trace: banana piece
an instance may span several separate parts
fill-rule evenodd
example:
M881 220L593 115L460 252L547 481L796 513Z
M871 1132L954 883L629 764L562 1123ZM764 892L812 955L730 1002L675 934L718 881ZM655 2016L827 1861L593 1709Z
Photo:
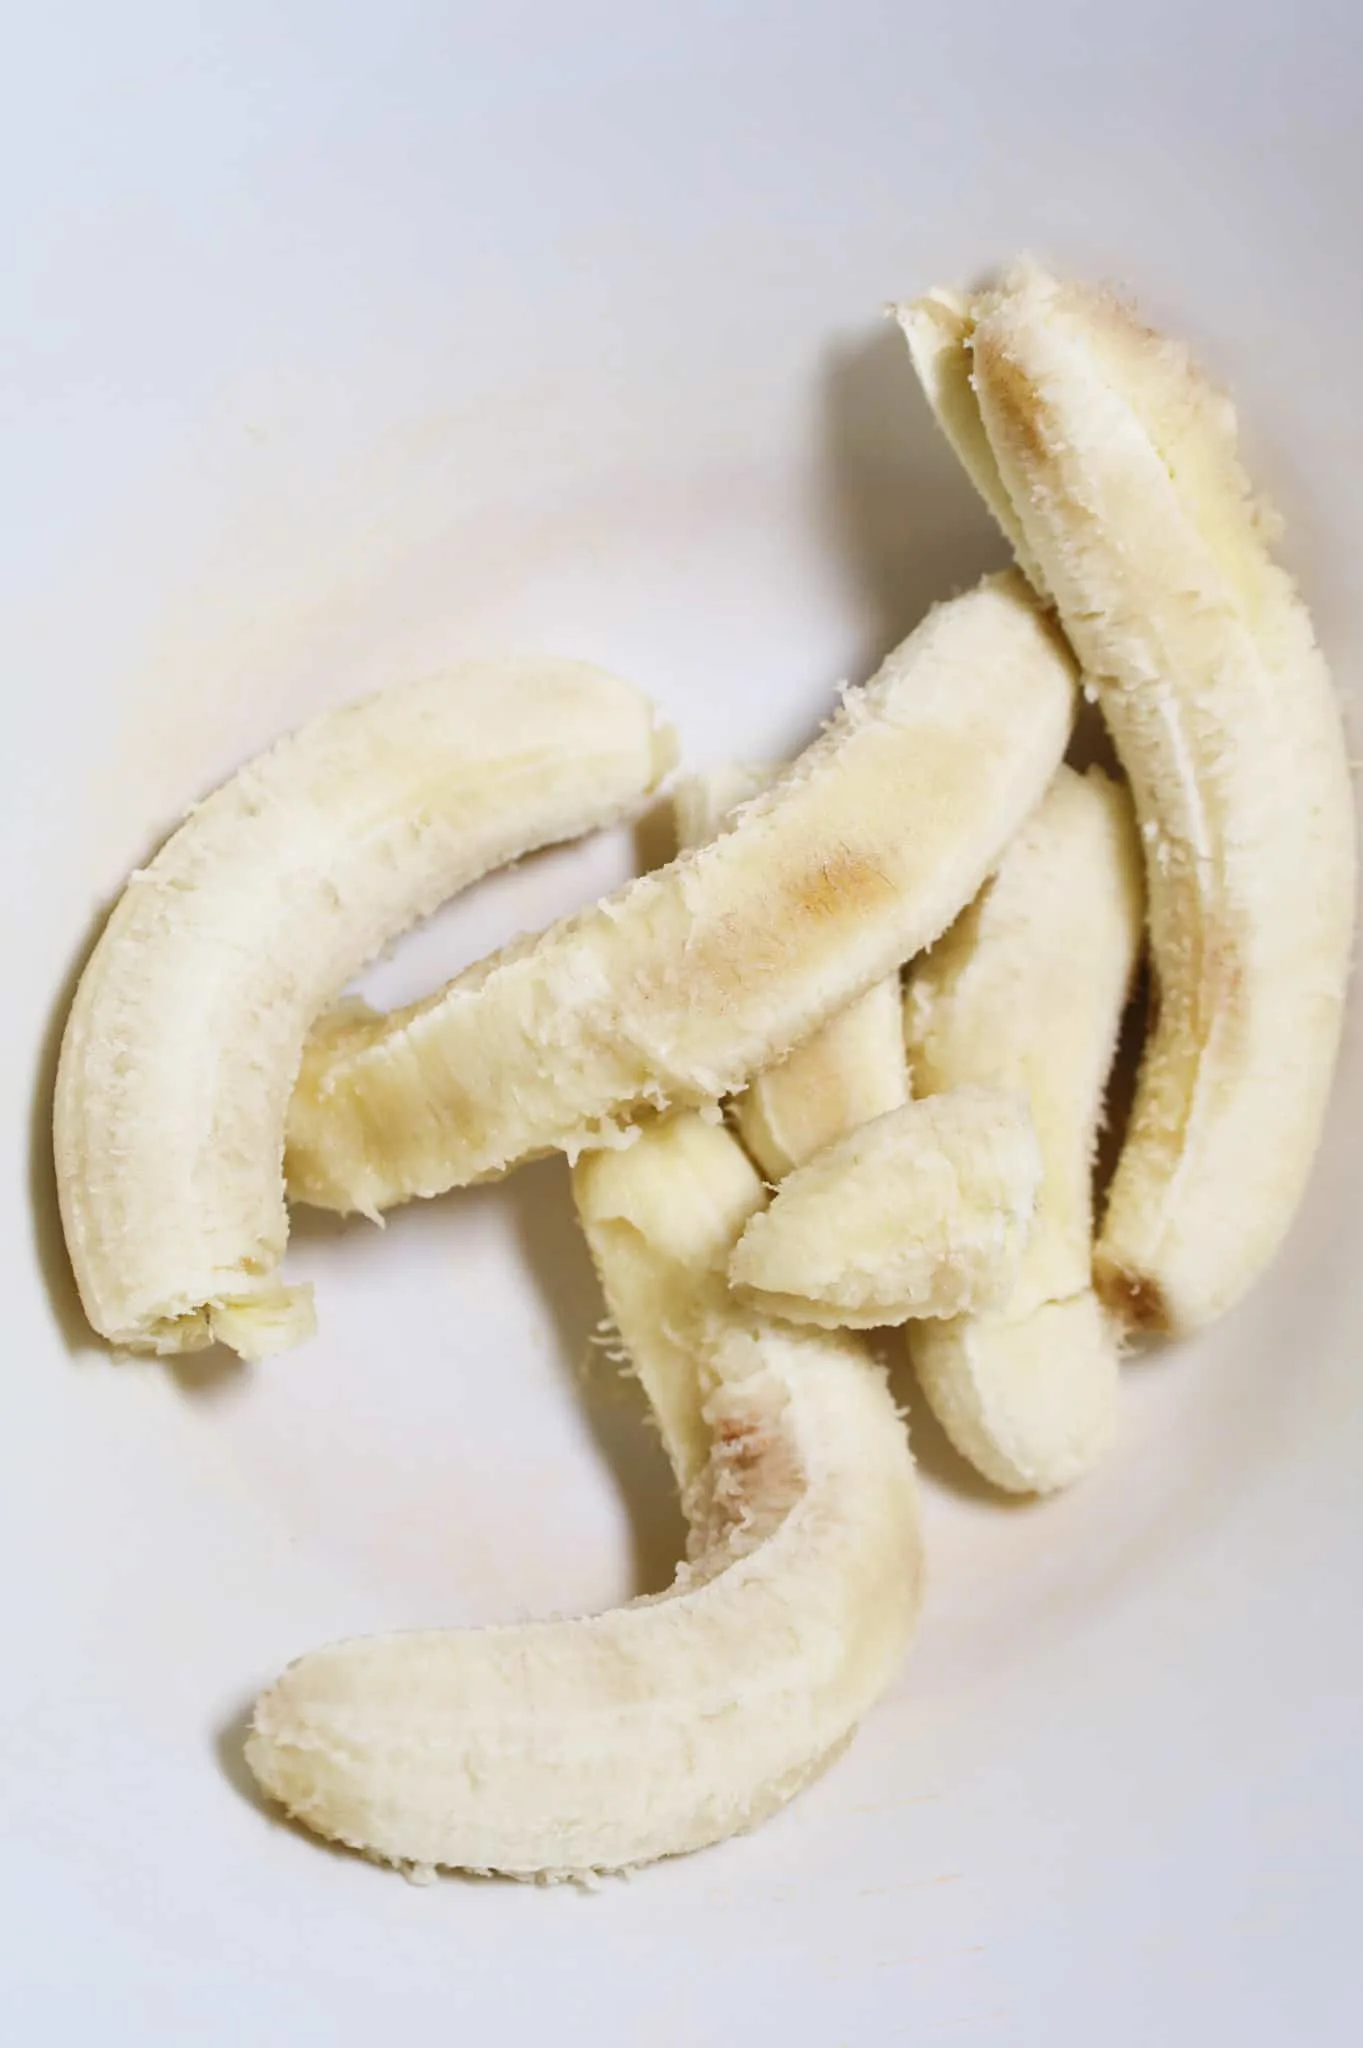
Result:
M943 930L992 867L1051 776L1072 727L1075 687L1072 660L1013 572L935 610L864 689L850 693L824 735L744 811L735 829L527 944L481 965L419 1005L318 1036L307 1054L290 1110L288 1172L291 1194L324 1207L370 1211L495 1174L538 1152L618 1142L646 1106L706 1105L732 1093Z
M253 761L189 814L148 867L131 878L83 974L66 1027L55 1092L54 1149L65 1236L83 1303L94 1329L118 1345L170 1354L221 1340L252 1359L311 1334L311 1290L281 1285L276 1276L288 1233L281 1166L285 1113L307 1030L323 1005L398 933L493 867L626 814L671 765L672 751L645 698L626 684L583 664L559 661L475 662L322 715Z
M877 984L772 1067L757 1075L732 1104L732 1119L748 1151L769 1181L776 1182L842 1134L907 1102L908 1070L902 1031L902 993L898 971ZM684 852L718 837L741 806L772 784L777 769L726 764L703 775L684 777L672 795L679 847Z
M690 1556L669 1593L588 1619L346 1642L302 1658L258 1704L246 1755L263 1788L315 1831L389 1861L547 1878L616 1869L702 1847L757 1823L835 1757L896 1670L920 1604L921 1548L913 1460L882 1376L851 1339L784 1330L744 1313L728 1297L723 1270L737 1230L763 1202L762 1185L731 1134L689 1112L644 1131L630 1150L587 1154L574 1170L577 1204L612 1312L661 1423L691 1524Z
M1006 1298L1031 1227L1043 1166L1025 1100L990 1088L963 1088L928 1101L909 1102L846 1134L789 1174L766 1211L753 1215L735 1249L729 1270L732 1286L757 1309L797 1323L864 1329L993 1306Z
M1033 1229L1009 1296L990 1311L912 1327L908 1341L924 1394L958 1449L992 1482L1011 1491L1047 1492L1069 1483L1096 1462L1113 1435L1118 1379L1118 1334L1092 1291L1092 1168L1103 1101L1121 1020L1141 948L1144 892L1141 849L1128 793L1096 768L1082 776L1064 766L979 898L911 974L906 1002L906 1031L915 1089L948 1104L966 1087L987 1083L1019 1091L1030 1104L1045 1168Z
M1155 1013L1127 1140L1110 1193L1094 1264L1102 1296L1134 1327L1192 1332L1233 1306L1272 1260L1297 1208L1317 1145L1336 1056L1354 921L1355 865L1353 807L1338 705L1298 592L1267 553L1275 522L1251 497L1237 454L1234 411L1177 346L1140 327L1120 306L1027 266L969 306L972 383L999 475L1034 561L1094 687L1131 785L1145 842Z

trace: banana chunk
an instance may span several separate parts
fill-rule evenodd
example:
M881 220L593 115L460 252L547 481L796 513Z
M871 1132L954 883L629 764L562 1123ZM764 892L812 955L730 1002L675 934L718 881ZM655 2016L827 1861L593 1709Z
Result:
M495 1174L536 1153L605 1143L647 1107L700 1106L731 1094L941 932L975 891L1051 777L1071 730L1076 685L1070 654L1039 613L1021 577L1010 572L935 610L865 688L850 693L824 735L744 811L735 829L509 953L485 962L424 1002L316 1042L306 1056L289 1115L288 1179L293 1196L326 1207L370 1212Z
M1015 1090L1030 1104L1044 1168L1034 1225L1011 1291L989 1311L912 1327L908 1343L929 1403L959 1450L992 1482L1011 1491L1046 1492L1070 1483L1098 1459L1113 1435L1118 1377L1118 1334L1092 1292L1092 1169L1104 1093L1142 941L1143 884L1141 851L1128 792L1095 768L1082 776L1064 766L980 897L911 974L906 1002L906 1032L915 1087L933 1100L953 1102L957 1090L986 1083Z
M744 1313L728 1296L723 1272L737 1231L764 1200L762 1186L732 1135L689 1112L645 1131L629 1151L588 1154L574 1170L578 1208L618 1327L661 1422L691 1525L690 1555L670 1592L597 1617L464 1632L429 1631L341 1644L302 1658L257 1705L247 1759L263 1787L310 1828L385 1860L533 1878L614 1870L700 1848L759 1822L837 1755L895 1672L919 1610L921 1559L916 1483L906 1439L882 1376L851 1339L785 1330Z
M54 1150L65 1236L84 1307L94 1328L117 1345L172 1354L223 1340L248 1358L265 1356L311 1333L311 1290L284 1287L276 1277L288 1234L281 1163L285 1115L307 1031L320 1009L396 935L493 867L626 814L671 766L671 746L641 693L588 665L561 661L475 662L322 715L250 763L193 811L145 870L130 880L83 974L65 1031L55 1095Z
M732 1119L748 1151L769 1181L776 1182L842 1134L906 1103L910 1091L902 1027L902 992L898 972L879 982L776 1064L757 1075L731 1105ZM680 850L708 843L731 824L735 812L772 783L779 770L727 763L705 774L682 778L672 796Z
M1155 1021L1096 1253L1096 1281L1106 1300L1135 1327L1189 1332L1212 1321L1242 1297L1275 1255L1298 1206L1318 1141L1336 1055L1354 923L1355 864L1353 807L1338 705L1298 592L1267 552L1274 522L1250 494L1237 454L1234 411L1176 345L1140 327L1120 306L1027 266L968 306L970 367L982 427L1024 544L1092 682L1132 788L1146 849Z
M769 1208L750 1220L730 1260L730 1282L754 1307L783 1319L828 1327L869 1328L998 1305L1007 1296L1032 1224L1043 1165L1025 1100L991 1088L963 1088L927 1101L908 1102L830 1144L785 1179Z

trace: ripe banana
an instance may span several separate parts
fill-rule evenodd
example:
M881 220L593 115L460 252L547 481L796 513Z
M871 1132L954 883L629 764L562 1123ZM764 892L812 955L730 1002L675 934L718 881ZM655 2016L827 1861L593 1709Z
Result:
M1117 304L1026 267L968 305L970 364L981 424L1025 543L1093 684L1133 790L1146 850L1155 1016L1130 1127L1097 1247L1095 1273L1102 1296L1134 1326L1193 1331L1233 1306L1273 1258L1297 1208L1316 1148L1335 1059L1354 920L1355 872L1353 809L1338 707L1299 594L1267 553L1275 523L1251 496L1238 460L1234 411L1177 346L1143 329Z
M53 1145L66 1239L83 1303L94 1328L116 1344L168 1354L219 1340L254 1359L298 1341L312 1330L311 1290L283 1286L276 1277L288 1233L281 1166L285 1113L307 1030L320 1008L394 936L492 867L625 814L671 765L670 745L638 691L582 663L512 661L472 663L322 715L255 760L192 811L146 869L131 878L84 972L66 1025L56 1089Z
M908 1102L832 1142L785 1179L768 1210L753 1215L735 1249L729 1271L734 1288L757 1309L793 1322L864 1329L994 1306L1006 1298L1031 1228L1043 1165L1025 1099L990 1088L962 1088L926 1101Z
M901 980L897 972L879 982L776 1064L756 1076L732 1104L733 1121L748 1151L769 1181L776 1182L842 1134L908 1101L908 1070L903 1038ZM704 774L684 777L672 795L679 847L684 852L718 837L738 808L771 784L778 770L729 764Z
M1069 654L1012 572L936 609L864 689L849 693L825 734L745 809L735 829L527 944L481 965L419 1005L322 1035L307 1054L289 1113L289 1191L320 1206L370 1211L498 1173L534 1153L618 1141L643 1108L711 1103L736 1090L943 930L987 874L1054 771L1072 725L1075 685Z
M691 1524L690 1556L669 1593L593 1618L463 1632L430 1631L341 1644L300 1659L258 1703L247 1758L264 1788L314 1830L388 1861L543 1877L611 1870L702 1847L759 1822L834 1757L893 1675L917 1615L921 1564L916 1485L906 1438L881 1375L851 1339L784 1330L744 1313L727 1295L723 1270L737 1230L764 1199L761 1184L731 1135L690 1112L646 1129L628 1151L588 1153L575 1167L576 1200L614 1317L660 1420Z
M1141 945L1143 912L1142 855L1128 793L1096 768L1082 776L1064 766L979 898L911 974L906 1002L906 1030L915 1088L947 1104L966 1086L987 1083L1018 1091L1030 1104L1045 1167L1035 1223L1010 1295L988 1313L914 1326L909 1345L926 1397L958 1449L992 1482L1011 1491L1049 1492L1077 1478L1105 1449L1114 1428L1118 1372L1117 1333L1092 1292L1092 1167L1105 1088Z

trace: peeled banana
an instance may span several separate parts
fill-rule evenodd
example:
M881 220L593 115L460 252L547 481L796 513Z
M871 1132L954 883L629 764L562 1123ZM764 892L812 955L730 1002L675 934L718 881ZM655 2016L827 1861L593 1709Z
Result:
M849 693L824 735L743 811L735 829L532 941L475 968L423 1003L320 1036L307 1053L289 1116L288 1180L292 1195L326 1207L372 1211L494 1174L535 1153L619 1141L644 1108L712 1103L736 1090L939 933L978 887L1053 773L1072 726L1075 687L1072 660L1013 572L935 609L867 687Z
M962 1088L928 1101L908 1102L832 1142L784 1180L769 1208L752 1216L729 1263L731 1283L754 1307L797 1323L863 1329L995 1306L1007 1296L1032 1225L1042 1163L1025 1098L988 1088Z
M311 1290L283 1286L276 1275L287 1239L282 1163L285 1112L307 1031L320 1008L395 935L493 867L621 816L658 782L673 756L646 700L630 686L584 664L559 661L475 662L322 715L248 765L192 811L147 868L132 877L84 971L65 1030L56 1089L54 1131L57 1179L67 1243L84 1306L94 1328L117 1345L170 1353L223 1341L251 1359L298 1341L312 1330Z
M257 1704L247 1759L264 1788L310 1828L385 1860L543 1878L612 1870L702 1847L761 1820L830 1762L894 1674L920 1603L921 1547L913 1460L883 1378L850 1338L785 1330L743 1312L728 1296L723 1273L737 1231L763 1201L762 1185L730 1133L687 1112L643 1131L630 1150L587 1154L575 1168L575 1196L612 1313L663 1427L691 1527L690 1555L670 1592L594 1618L463 1632L430 1631L341 1644L300 1659Z
M732 1104L733 1121L747 1149L769 1181L775 1182L837 1137L903 1104L908 1099L908 1068L903 1039L901 978L897 970L847 1007L775 1065L758 1074ZM727 826L736 810L775 780L777 770L728 764L704 774L682 778L672 796L680 850L706 844Z
M1082 776L1063 766L980 897L911 972L904 1012L915 1089L947 1105L966 1087L987 1084L1015 1090L1030 1104L1044 1167L1034 1224L1010 1293L987 1312L912 1326L908 1343L927 1399L958 1449L992 1482L1011 1491L1047 1492L1072 1482L1098 1459L1113 1435L1118 1380L1118 1332L1092 1291L1092 1173L1105 1089L1142 942L1143 883L1141 850L1129 795L1097 768Z
M981 424L1025 546L1091 679L1131 783L1146 851L1155 1015L1126 1144L1114 1179L1096 1253L1096 1280L1105 1299L1135 1327L1190 1332L1238 1301L1274 1256L1297 1208L1318 1140L1337 1047L1354 923L1355 869L1353 809L1338 705L1300 597L1267 552L1275 522L1251 495L1238 459L1234 411L1177 346L1141 327L1121 306L1027 265L966 307L970 371Z

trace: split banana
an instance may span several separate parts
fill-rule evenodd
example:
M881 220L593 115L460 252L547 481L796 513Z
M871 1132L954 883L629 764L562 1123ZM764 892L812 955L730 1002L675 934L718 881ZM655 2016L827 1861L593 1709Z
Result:
M312 1330L311 1290L284 1286L276 1276L288 1236L281 1163L285 1114L307 1031L319 1010L393 937L493 867L626 814L672 764L670 746L644 697L624 683L580 663L515 661L472 663L322 715L249 764L195 809L122 895L82 977L65 1031L55 1097L54 1148L66 1240L86 1313L99 1333L119 1345L171 1354L220 1340L253 1359L298 1341Z
M785 1179L768 1210L753 1215L734 1252L729 1275L736 1290L757 1309L790 1321L833 1327L867 1328L997 1306L1007 1296L1031 1228L1043 1166L1025 1099L990 1088L961 1088L930 1100L908 1102L830 1144Z
M259 1702L246 1754L263 1788L314 1830L388 1861L547 1878L617 1869L702 1847L757 1823L835 1757L894 1673L918 1613L921 1551L913 1461L883 1377L851 1339L784 1330L747 1315L728 1298L723 1271L736 1234L764 1193L734 1137L690 1112L645 1130L630 1150L587 1154L575 1168L576 1199L612 1312L661 1423L691 1525L690 1556L669 1593L590 1619L347 1642L300 1659Z
M345 1022L310 1046L289 1113L289 1191L320 1206L369 1212L498 1173L533 1154L628 1140L627 1125L646 1108L712 1103L736 1090L940 933L979 886L1051 777L1072 728L1076 679L1069 655L1013 572L936 609L864 689L850 692L825 734L744 810L735 829L528 943L475 968L426 1001L383 1018Z
M733 1121L748 1151L768 1180L775 1183L842 1134L908 1101L908 1069L902 1030L902 991L898 972L879 982L776 1064L756 1076L732 1104ZM683 852L711 841L729 824L738 808L772 784L778 770L729 764L705 774L684 777L672 795L679 847Z
M914 1084L931 1099L950 1104L964 1087L987 1083L1018 1091L1030 1104L1045 1167L1034 1226L1010 1295L989 1312L913 1326L908 1340L924 1394L958 1449L992 1482L1011 1491L1049 1492L1078 1478L1105 1450L1114 1428L1118 1378L1118 1334L1092 1290L1092 1169L1102 1106L1120 1025L1141 948L1144 897L1141 848L1127 791L1095 768L1082 776L1064 766L979 898L911 974L904 1014Z
M1237 454L1234 411L1177 346L1140 327L1120 306L1027 266L966 307L969 370L982 428L1015 523L1093 684L1133 791L1146 849L1155 1020L1095 1256L1102 1296L1135 1327L1191 1331L1240 1300L1276 1253L1300 1200L1317 1144L1337 1049L1355 912L1354 815L1338 706L1299 594L1267 552L1275 524L1251 496Z

